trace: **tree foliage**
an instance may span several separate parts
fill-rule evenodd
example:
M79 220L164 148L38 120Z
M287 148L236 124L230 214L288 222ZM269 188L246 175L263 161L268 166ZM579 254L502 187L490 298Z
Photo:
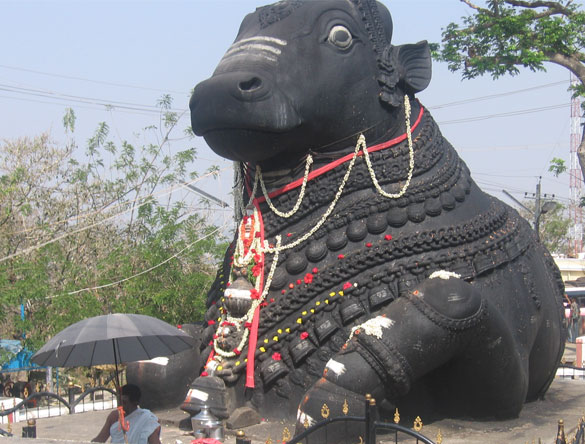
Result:
M473 14L462 18L462 24L450 23L443 29L442 44L433 46L433 55L437 60L447 62L451 71L460 71L464 79L471 79L488 73L495 79L505 75L518 75L521 67L536 71L545 71L545 62L557 64L571 71L580 82L572 87L574 95L585 96L585 13L574 0L547 1L537 0L487 0L482 7L469 0L459 0L474 10ZM585 142L581 142L578 152L579 160L585 178Z
M189 143L192 133L171 144L171 133L176 132L180 116L170 110L171 99L167 95L159 101L160 123L144 129L137 137L141 144L126 140L116 143L111 139L109 125L102 121L87 142L80 148L75 141L75 114L69 109L62 120L70 138L64 146L56 145L46 133L37 137L6 141L0 144L0 309L1 337L26 335L31 347L38 347L49 336L80 319L110 312L128 312L152 315L171 323L191 322L199 319L204 309L205 295L214 278L216 264L225 248L223 233L170 192L173 188L196 177L194 166L196 151ZM20 319L20 303L26 307L25 320Z
M539 230L540 240L551 253L564 254L569 254L568 233L573 223L566 213L566 208L561 204L555 201L556 205L552 209L541 215L540 219ZM523 201L525 207L533 212L522 209L519 210L520 214L532 224L534 219L535 201Z

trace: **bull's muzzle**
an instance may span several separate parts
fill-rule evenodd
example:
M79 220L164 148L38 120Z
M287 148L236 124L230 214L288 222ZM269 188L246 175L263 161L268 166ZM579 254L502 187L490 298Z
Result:
M258 73L244 72L240 71L217 74L197 85L190 101L190 106L193 131L199 136L204 135L210 131L226 129L245 129L279 133L288 131L301 124L298 114L286 96L272 84L269 78Z

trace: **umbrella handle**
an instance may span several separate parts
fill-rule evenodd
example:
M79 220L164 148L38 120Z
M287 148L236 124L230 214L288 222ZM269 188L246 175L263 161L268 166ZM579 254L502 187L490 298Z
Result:
M119 420L118 418L120 428L124 433L124 437L129 429L129 422L125 420L123 406L118 406L120 407L117 407L119 414Z

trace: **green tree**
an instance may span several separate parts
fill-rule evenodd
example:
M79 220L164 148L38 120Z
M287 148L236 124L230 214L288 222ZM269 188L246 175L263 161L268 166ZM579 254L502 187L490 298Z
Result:
M553 158L550 162L548 171L554 174L554 176L558 178L561 174L566 172L567 168L566 164L564 160L559 158Z
M52 334L81 319L110 312L128 312L148 314L172 323L192 322L201 318L207 291L214 279L217 263L226 247L222 231L170 192L198 175L195 170L196 150L191 144L193 133L189 130L177 137L180 116L171 111L171 99L165 95L159 102L160 114L159 122L136 133L137 143L127 140L116 143L111 139L108 122L99 123L93 136L80 148L75 140L75 113L68 109L63 120L69 139L64 146L53 143L48 135L2 142L0 149L0 337L20 336L25 331L30 347L38 347ZM25 320L20 319L20 303L27 307Z
M527 68L533 71L545 71L545 62L557 64L567 69L575 75L580 83L572 88L574 95L585 96L585 14L573 0L546 1L538 0L486 0L483 7L468 0L459 0L474 10L473 14L462 18L462 24L450 23L443 31L441 45L433 45L433 55L437 60L447 62L451 71L460 71L464 79L471 79L488 73L495 79L507 74L516 75L520 73L519 67ZM579 162L585 178L585 139L582 139L578 152Z
M569 230L572 225L572 220L566 215L566 208L561 204L555 201L555 205L540 217L539 232L541 242L544 244L551 253L564 254L569 254L568 236ZM523 205L531 211L520 209L519 211L521 215L532 224L534 220L535 201L523 201Z

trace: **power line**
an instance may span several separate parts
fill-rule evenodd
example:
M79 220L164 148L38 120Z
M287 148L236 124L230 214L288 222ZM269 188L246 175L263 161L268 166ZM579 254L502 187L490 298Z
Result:
M85 104L96 105L101 105L107 107L119 108L134 111L148 112L158 114L160 114L161 110L160 108L154 105L148 105L133 103L107 100L103 99L88 97L72 95L51 91L45 91L36 89L17 87L0 83L0 91L3 91L20 94L66 101L71 101ZM188 110L186 109L169 109L168 111L180 113Z
M101 220L72 231L67 232L57 237L41 243L29 247L11 254L0 259L0 263L18 256L38 250L43 247L51 244L75 234L82 232L94 227L102 224L121 215L134 210L150 202L145 199L154 196L168 194L179 188L182 188L184 184L182 183L160 192L156 194L151 194L146 196L138 197L132 201L119 204L118 206L132 204L144 199L144 201L136 206L128 208L122 211L109 216ZM214 173L209 173L188 183L194 183ZM229 167L225 167L222 171L231 168Z
M188 94L188 92L182 91L164 90L160 89L141 86L120 83L89 79L87 78L51 73L18 67L11 66L0 64L0 68L32 73L46 76L76 80L93 83L119 87L162 92L168 92L178 94Z
M76 104L76 109L88 109L102 111L114 111L129 114L149 116L152 116L153 112L152 111L144 112L136 111L132 111L121 109L114 107L110 108L99 106L101 107L87 105L87 106ZM0 95L1 98L12 100L16 100L37 103L64 106L68 106L68 103L61 103L57 102L34 99L23 97L15 97L3 95Z
M171 260L177 257L197 243L217 233L228 227L228 223L199 238L189 244L180 251L161 262L147 269L135 274L117 281L102 285L93 287L89 287L70 292L57 295L48 296L44 299L54 299L52 298L68 295L73 295L87 291L93 291L117 285L148 273L158 268L167 263Z
M474 171L472 176L483 176L494 177L513 178L534 178L534 175L528 175L524 176L516 175L501 175L497 174L481 173Z
M534 113L556 109L565 108L569 107L571 104L566 103L564 104L554 105L548 106L515 111L510 112L493 114L459 119L449 121L437 122L441 125L444 125L471 122L485 120L493 118L508 117L526 114Z
M523 89L500 93L483 96L461 100L440 105L432 106L427 107L430 109L439 109L448 107L453 106L482 101L488 100L496 98L505 97L512 95L526 92L560 85L570 83L565 80L541 85Z

